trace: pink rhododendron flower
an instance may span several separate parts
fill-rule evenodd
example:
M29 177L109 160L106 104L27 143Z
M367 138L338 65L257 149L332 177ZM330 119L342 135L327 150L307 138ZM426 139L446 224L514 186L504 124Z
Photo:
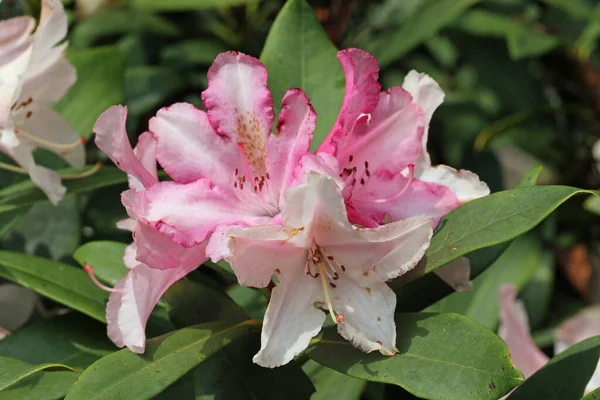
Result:
M84 151L81 140L66 120L52 109L52 105L62 97L75 82L76 73L72 65L65 59L64 53L68 43L58 44L65 38L67 31L67 18L60 0L43 0L40 21L36 31L31 34L36 21L30 17L17 17L0 22L0 151L10 156L17 163L28 172L32 180L48 197L54 205L62 198L66 190L61 184L59 174L49 169L36 165L32 153L35 148L40 147L50 150L60 155L73 166L84 166Z
M149 129L157 141L156 159L174 181L156 183L142 191L131 190L123 194L123 201L131 215L187 248L201 244L207 239L206 255L216 261L228 253L226 232L230 227L267 224L278 219L284 202L283 191L303 181L307 170L335 171L338 167L331 156L316 156L308 153L315 122L315 114L305 94L299 89L290 89L284 97L279 123L279 136L271 132L274 116L271 94L267 87L267 70L256 58L230 51L219 55L208 72L209 86L202 94L207 113L189 104L179 103L163 109L149 122ZM143 247L138 244L137 259L155 268L168 268L174 264L166 258L156 263L148 263L148 246Z
M498 333L506 343L516 366L523 372L524 376L528 378L544 366L550 360L535 344L530 334L527 314L522 302L517 299L517 290L513 284L505 284L499 289L500 301L500 325ZM556 330L554 351L557 355L569 347L588 338L600 335L600 309L596 306L584 310L561 324ZM586 388L586 394L600 387L600 362Z
M357 228L349 223L340 189L333 179L318 173L310 172L306 183L286 191L281 224L229 229L231 254L227 258L242 285L265 287L275 273L278 283L273 290L263 325L260 350L253 360L263 366L273 367L285 364L307 347L310 341L320 330L329 312L341 335L366 353L377 350L386 355L396 354L396 333L394 319L396 297L385 281L409 271L422 257L432 235L433 218L426 216L413 217L374 228Z
M244 226L277 222L280 217L284 189L304 181L307 170L330 171L334 176L338 165L333 157L308 154L315 123L315 113L302 90L292 89L285 94L279 122L279 136L271 133L274 112L270 93L267 87L267 71L259 61L244 54L230 52L219 55L209 71L209 87L203 94L207 113L189 104L179 103L163 109L150 121L149 132L141 135L136 150L132 149L125 130L126 112L125 107L111 107L100 116L94 128L97 146L110 157L115 164L129 175L131 189L123 193L122 199L131 219L119 222L119 226L133 230L135 244L129 247L124 261L132 271L115 288L107 308L109 335L116 344L142 353L144 347L144 327L154 305L170 285L202 263L209 256L216 260L228 253L226 232L232 226ZM156 160L173 180L159 183L156 174Z
M465 202L489 194L489 189L475 174L463 170L459 171L444 165L432 166L426 149L429 123L435 110L443 101L444 93L430 76L412 71L406 76L403 87L392 87L383 93L378 82L379 67L376 60L369 54L359 49L348 49L339 52L338 57L346 75L346 90L341 110L333 129L317 151L335 156L340 166L338 173L345 183L343 194L351 222L370 227L375 227L388 221L396 221L418 215L430 215L438 221L444 215ZM469 269L468 264L463 260L453 265L460 270L443 273L443 278L454 286L465 285L464 278L468 281Z
M184 248L146 224L133 218L118 222L120 228L136 232L142 245L149 249L147 258L152 263L152 255L158 254L159 260L168 258L173 264L171 269L154 269L136 259L137 247L134 243L127 247L124 257L124 263L130 270L114 289L108 288L96 281L93 275L91 266L85 267L92 279L102 288L111 292L107 308L108 337L119 347L126 346L136 353L143 353L145 348L145 328L149 317L158 300L171 285L206 261L205 245ZM128 174L129 186L133 191L142 191L158 183L156 163L156 141L150 132L146 132L139 136L136 148L132 149L125 130L126 111L125 107L112 107L100 116L94 127L97 146Z

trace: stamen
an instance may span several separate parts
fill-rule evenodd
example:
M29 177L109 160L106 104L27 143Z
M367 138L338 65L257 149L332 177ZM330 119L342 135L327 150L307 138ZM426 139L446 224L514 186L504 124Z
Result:
M246 158L245 151L245 147L244 143L240 142L237 143L237 144L240 155L240 159L241 157L243 171L245 175L250 181L254 181L253 175L252 175L248 164Z
M320 263L319 268L321 275L321 281L325 297L326 302L332 321L336 324L343 322L343 314L336 315L333 309L328 290L324 272L324 268L322 263Z
M103 165L103 161L98 161L94 166L86 171L76 174L74 174L60 175L61 178L65 180L70 180L79 179L91 176L97 172L101 169Z
M24 169L20 167L9 164L8 163L0 162L0 169L2 169L17 173L26 174L28 174L28 172Z
M402 196L410 186L414 177L414 164L410 164L408 165L409 171L409 176L408 181L402 190L401 190L395 195L389 198L385 199L378 199L373 201L376 203L384 203L393 201Z
M50 147L56 149L69 150L84 144L87 142L87 139L83 136L79 138L74 142L68 144L64 144L52 142L33 135L23 130L14 131L18 134L25 137L35 143L43 146Z
M82 268L87 272L87 273L94 284L101 289L112 293L116 292L120 292L119 290L112 288L106 286L99 282L95 276L92 271L93 267L91 265L87 265Z

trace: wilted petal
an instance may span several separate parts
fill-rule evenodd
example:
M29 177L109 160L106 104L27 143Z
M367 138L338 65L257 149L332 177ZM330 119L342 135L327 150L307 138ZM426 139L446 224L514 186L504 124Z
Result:
M126 124L127 108L122 106L113 106L102 113L95 124L93 130L96 134L95 143L117 166L125 172L134 176L146 187L154 185L157 181L156 177L151 175L135 155L128 138L125 125Z
M471 271L469 259L465 257L461 257L435 270L435 274L456 291L460 292L465 291L469 291L473 289L473 285L470 279L470 273Z
M396 353L396 331L394 319L394 314L396 303L396 295L376 273L365 274L347 269L347 273L342 273L336 283L336 288L331 288L330 292L334 309L337 313L343 315L343 322L337 325L338 332L362 351L369 352L377 350L386 355L392 355Z
M267 70L261 62L250 56L236 52L228 52L218 55L208 72L208 88L201 94L211 124L220 135L224 135L235 143L243 154L247 168L252 175L251 180L256 177L266 176L266 145L274 118L273 103L270 91L267 87Z
M28 113L29 117L25 117L25 119L19 127L30 134L45 141L60 144L69 144L77 142L80 138L73 128L63 116L54 111L50 108L43 105L35 105ZM37 145L51 151L59 155L63 158L71 165L75 167L83 167L85 163L85 149L83 144L66 150L46 145Z
M131 269L122 281L118 283L110 297L106 309L108 326L107 330L109 338L119 347L127 347L135 353L143 353L145 349L145 327L151 312L160 298L171 285L197 267L198 265L191 264L165 270L153 269L143 264L138 264L135 268Z
M288 271L282 277L278 285L273 289L263 323L260 351L254 356L253 361L262 366L271 368L286 364L309 345L310 341L320 330L327 316L317 307L324 301L322 289L318 281L304 274L304 265L289 265Z
M500 325L498 333L501 338L505 341L515 364L527 379L547 363L549 359L534 343L529 332L529 327L528 318L522 302L516 300L517 292L513 284L506 284L501 286L499 291L500 297Z
M279 135L271 135L267 144L267 150L268 170L270 174L269 189L277 196L275 200L282 204L283 200L284 189L291 186L296 179L295 172L300 161L310 150L310 145L315 127L316 114L306 94L300 89L290 89L285 93L281 112L279 116L278 127Z
M554 349L556 355L573 345L591 337L600 336L600 306L591 306L578 313L561 324L556 331ZM586 388L586 393L594 390L600 386L600 362Z
M208 120L206 113L187 103L178 103L159 110L156 116L149 121L150 130L157 140L157 159L161 165L174 180L183 183L188 183L201 178L208 178L217 185L227 186L232 185L236 168L241 169L240 155L236 144L226 137L217 134Z
M378 81L379 67L375 58L363 50L351 48L338 52L337 57L343 68L345 76L345 93L343 103L337 120L331 132L319 147L317 152L324 152L329 154L336 155L341 142L347 135L351 135L355 126L364 124L368 118L360 118L364 115L370 114L378 103L381 86Z

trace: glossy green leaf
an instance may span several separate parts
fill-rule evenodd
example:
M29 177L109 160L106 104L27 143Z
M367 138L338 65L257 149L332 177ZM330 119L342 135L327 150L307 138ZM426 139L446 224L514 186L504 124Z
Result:
M92 128L98 116L110 106L123 102L124 68L124 57L118 48L109 46L69 52L68 56L69 60L77 70L77 81L67 94L57 104L55 108L67 119L80 135L89 138L92 133Z
M584 396L581 400L600 400L600 388L597 389L591 392Z
M310 6L303 0L289 0L282 9L273 23L260 58L269 71L269 88L271 89L276 110L280 109L284 93L291 88L301 88L308 94L317 114L317 125L311 148L315 149L322 142L333 126L341 107L345 83L342 69L336 58L337 50L330 41Z
M194 391L197 400L212 399L268 399L277 398L293 400L302 400L309 399L314 391L314 387L297 363L293 361L284 366L272 369L261 367L252 362L252 357L258 352L260 345L260 334L255 332L229 345L198 366L194 371Z
M600 335L583 341L572 346L552 359L541 369L515 390L507 399L511 400L526 400L533 399L556 400L580 399L598 363L600 355Z
M366 50L376 57L381 67L384 67L401 58L410 51L429 39L433 37L442 29L452 22L468 9L481 0L435 0L437 1L427 2L423 8L416 12L414 16L402 24L391 37L385 35L378 38L372 42L371 46L367 47Z
M224 8L238 6L246 4L257 3L262 0L172 0L166 1L144 0L132 0L133 5L138 8L141 9L153 11L177 11L198 10L216 8Z
M73 370L72 368L66 365L55 363L50 363L35 365L30 364L20 360L12 358L0 356L0 391L1 391L38 372L45 370Z
M482 399L498 399L523 381L522 374L513 364L505 344L500 338L483 326L463 316L454 314L408 313L396 315L397 341L398 354L390 357L375 352L363 353L337 334L335 328L326 329L322 338L315 340L316 344L309 351L309 356L317 362L356 378L399 385L418 397L449 400Z
M531 187L536 186L540 176L543 170L543 166L538 166L533 168L526 173L517 184L515 188Z
M93 284L86 273L82 270L62 263L47 259L8 251L0 251L0 277L4 278L29 288L55 301L79 311L105 323L105 303L108 297L106 292L101 290Z
M81 228L79 218L79 211L77 198L73 195L68 195L56 207L48 201L41 201L34 204L20 222L14 233L24 241L24 248L9 248L13 250L24 251L29 254L49 257L57 260L72 254L79 244Z
M564 186L539 186L519 188L495 193L490 195L470 202L454 210L442 218L426 253L426 265L421 268L416 268L401 278L405 282L414 279L439 267L463 255L479 249L496 245L510 240L532 229L563 203L576 194L593 194L597 192Z
M249 330L261 328L261 321L250 320L239 323L209 323L186 328L151 339L147 341L145 352L142 356L125 349L109 355L92 364L82 375L66 396L66 400L93 400L123 398L134 400L150 399L165 389L193 368L224 347L248 334Z
M335 370L319 364L309 359L302 367L304 371L309 377L315 386L316 392L311 398L311 400L328 400L337 398L347 400L360 400L363 392L368 382L364 380L358 379L341 373Z
M499 288L504 283L513 283L520 290L528 283L540 267L542 250L540 241L533 235L526 235L516 239L494 263L473 281L473 290L465 292L455 292L427 308L426 311L433 312L450 312L462 314L474 320L491 329L496 329L499 319Z
M76 373L65 371L58 371L56 372L41 372L23 380L5 390L0 393L0 400L59 400L63 399L69 389L75 382L79 375Z
M87 243L76 250L72 257L82 266L91 265L95 275L98 279L114 286L124 277L128 270L123 261L123 256L127 245L119 242L105 241L95 241Z
M29 180L25 180L16 184L0 189L0 213L6 212L32 205L38 201L47 199L44 193ZM127 182L127 175L115 167L106 166L101 168L98 172L86 178L73 180L64 180L63 185L67 188L67 192L72 194L77 193L85 193L96 189L121 183ZM74 169L66 169L58 171L62 174L69 174L73 173Z
M38 364L54 362L66 363L77 371L81 372L88 366L101 357L118 349L108 340L104 325L81 314L72 312L65 315L50 318L27 326L0 341L0 356L12 357L31 364ZM47 400L62 399L78 377L80 373L65 372L42 372L23 380L0 393L0 400Z

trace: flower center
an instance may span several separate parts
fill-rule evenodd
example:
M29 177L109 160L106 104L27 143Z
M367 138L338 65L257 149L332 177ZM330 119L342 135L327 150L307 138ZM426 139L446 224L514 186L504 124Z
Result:
M329 286L333 289L337 288L337 285L333 282L339 280L339 274L337 270L337 265L333 256L327 254L325 250L315 245L313 248L309 249L309 252L305 268L305 273L313 278L317 279L320 278L325 298L325 302L315 302L315 307L320 308L324 305L326 305L333 322L337 324L344 322L344 317L341 313L336 315L334 311L329 292ZM316 267L319 271L313 274L311 266ZM340 264L340 272L345 272L345 267Z

